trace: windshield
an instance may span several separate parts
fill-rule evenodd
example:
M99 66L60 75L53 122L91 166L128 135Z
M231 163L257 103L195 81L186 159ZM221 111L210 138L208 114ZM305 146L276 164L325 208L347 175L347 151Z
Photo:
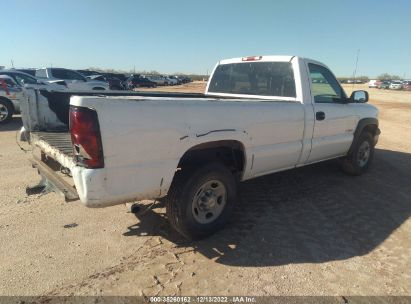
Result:
M211 80L208 91L214 93L246 94L249 95L275 96L288 97L296 97L295 82L291 63L287 62L246 62L244 63L236 63L219 65L216 69Z

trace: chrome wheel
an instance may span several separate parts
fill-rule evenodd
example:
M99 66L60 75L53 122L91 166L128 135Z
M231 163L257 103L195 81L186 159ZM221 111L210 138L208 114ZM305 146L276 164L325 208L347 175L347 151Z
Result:
M367 164L370 156L370 152L371 148L370 145L368 141L364 141L360 146L358 151L357 158L357 162L358 166L363 167Z
M4 104L0 104L0 122L1 122L7 119L9 115L9 112L7 108Z
M227 192L226 188L223 183L217 180L212 180L205 183L197 190L192 202L192 213L196 221L201 224L206 224L210 223L219 217L223 210L227 200Z

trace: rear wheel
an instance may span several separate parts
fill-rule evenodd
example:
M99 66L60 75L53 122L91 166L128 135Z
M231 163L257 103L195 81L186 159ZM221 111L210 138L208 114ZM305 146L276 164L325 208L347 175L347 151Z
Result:
M6 123L9 122L12 117L14 110L13 112L13 108L10 102L6 100L0 99L0 124Z
M373 159L374 153L374 143L372 135L368 132L363 132L359 137L353 147L352 151L347 156L342 159L342 170L346 173L350 175L360 175L367 171Z
M186 170L189 172L178 172L175 178L167 196L166 201L167 216L172 226L185 237L192 240L204 238L214 233L220 229L226 224L233 209L236 199L236 182L232 173L223 165L219 163L210 163L193 170Z
M105 90L105 88L101 87L94 87L93 90Z

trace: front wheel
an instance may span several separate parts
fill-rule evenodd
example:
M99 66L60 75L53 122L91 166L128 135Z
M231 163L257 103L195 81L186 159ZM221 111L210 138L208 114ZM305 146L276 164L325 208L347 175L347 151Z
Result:
M374 141L372 135L368 132L363 132L355 143L351 152L347 156L342 159L342 169L346 174L353 175L360 175L367 171L373 159L374 153Z
M236 199L236 182L232 173L223 165L219 163L210 163L202 166L194 170L188 170L188 172L177 172L166 199L166 207L168 219L173 227L185 237L192 240L204 238L214 233L220 229L226 224L233 209Z
M9 102L5 100L1 100L0 98L0 124L6 123L9 122L12 117L13 113L13 108Z

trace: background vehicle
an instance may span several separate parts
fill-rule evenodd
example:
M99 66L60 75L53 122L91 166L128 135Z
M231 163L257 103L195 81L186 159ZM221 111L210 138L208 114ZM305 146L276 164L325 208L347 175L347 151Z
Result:
M37 69L35 74L37 78L41 79L56 80L63 80L66 82L68 89L79 90L109 90L109 85L103 81L99 81L89 80L84 76L77 72L76 71L62 68L43 68L41 69Z
M0 75L6 75L12 78L19 86L24 87L30 86L33 87L33 86L37 88L44 87L49 87L50 89L61 90L67 89L67 86L65 82L61 80L51 81L43 81L29 74L27 74L23 72L15 70L0 70Z
M389 89L389 87L391 83L391 81L385 80L383 82L382 80L378 86L379 89Z
M172 78L169 76L165 76L165 83L168 85L177 85L178 83L177 79L173 78Z
M134 88L143 87L149 87L153 88L157 87L157 84L154 82L150 80L139 75L137 76L130 76L125 82L125 86L127 90L133 90Z
M400 81L392 81L389 86L389 89L400 90L403 88L402 82Z
M411 81L404 81L403 84L403 89L408 91L411 90Z
M371 88L378 88L378 87L380 83L380 81L378 80L370 80L368 84L368 87Z
M182 80L176 76L171 75L169 76L168 77L168 78L173 79L178 82L176 83L180 85L181 83L182 85Z
M161 76L157 75L154 75L150 76L146 76L144 77L151 81L156 83L158 85L156 86L161 86L166 85L166 79Z
M144 92L127 93L117 92L28 92L29 97L23 109L24 128L29 132L34 154L32 162L45 179L61 191L67 199L80 199L87 207L102 207L142 199L163 199L166 206L168 219L174 228L188 238L195 239L207 236L221 228L228 220L236 202L236 183L252 178L333 158L340 158L344 172L351 175L358 175L367 171L373 158L374 147L378 140L378 111L374 106L366 104L369 95L364 91L354 91L349 99L335 77L325 65L313 60L292 56L257 56L222 60L216 66L203 94ZM33 108L41 110L36 115L27 115ZM61 172L68 172L70 178L61 178ZM311 83L313 78L323 80L319 83Z
M23 91L21 87L9 76L5 75L0 75L0 124L4 124L10 121L14 113L20 113L20 102L23 97Z
M124 89L122 81L119 79L111 76L103 75L94 75L86 77L91 80L95 80L102 81L108 83L110 90L120 90Z

